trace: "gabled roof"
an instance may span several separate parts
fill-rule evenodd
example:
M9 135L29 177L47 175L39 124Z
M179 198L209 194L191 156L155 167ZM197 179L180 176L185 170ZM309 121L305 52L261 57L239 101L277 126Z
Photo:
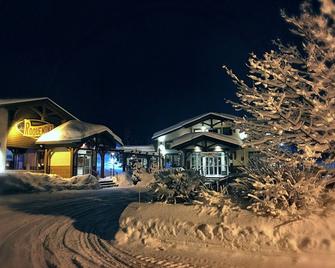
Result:
M80 142L84 139L94 135L101 134L105 132L112 136L115 141L122 145L124 145L120 137L115 134L107 127L103 125L100 125L88 123L78 120L71 120L62 124L49 132L42 135L36 142L36 144L66 144Z
M220 142L241 146L243 141L236 137L228 135L224 135L212 132L197 132L193 133L189 133L182 136L173 141L170 148L174 148L200 138L209 138Z
M4 99L0 99L0 107L3 106L7 106L19 104L33 103L36 102L45 101L61 110L61 111L67 115L68 115L69 118L79 120L79 119L62 107L49 98L47 97L41 97L39 98L22 98Z
M160 131L154 133L152 139L155 139L161 136L177 130L182 128L193 123L195 123L204 119L207 117L211 117L212 116L217 118L220 119L236 120L237 117L232 115L221 113L210 112L208 113L202 114L197 116L180 122L167 128Z

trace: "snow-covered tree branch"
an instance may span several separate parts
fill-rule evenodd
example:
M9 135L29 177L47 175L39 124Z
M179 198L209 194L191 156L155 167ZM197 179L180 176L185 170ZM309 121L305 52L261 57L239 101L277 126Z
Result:
M237 86L239 102L233 104L236 108L246 111L250 116L243 119L238 123L238 127L248 133L246 145L256 148L274 158L284 161L293 166L300 164L307 166L317 166L318 161L335 162L335 46L335 4L329 0L322 0L319 14L314 13L308 3L304 3L301 7L302 11L300 17L291 17L282 12L282 16L292 27L292 32L302 38L301 46L286 45L278 41L274 41L275 49L267 52L261 57L251 54L248 62L250 83L245 82L236 76L231 70L224 66L225 69Z

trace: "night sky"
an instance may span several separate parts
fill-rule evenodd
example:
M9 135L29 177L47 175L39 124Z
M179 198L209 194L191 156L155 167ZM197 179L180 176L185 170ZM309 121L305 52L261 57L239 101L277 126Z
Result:
M271 40L279 38L286 42L294 42L288 26L280 16L280 8L284 9L290 14L298 14L300 0L261 0L257 1L237 0L195 0L191 1L171 0L130 1L98 0L67 1L33 0L1 0L0 5L0 97L49 97L84 121L105 124L118 134L128 144L150 144L153 132L193 116L210 111L233 113L233 109L225 103L225 99L234 99L235 88L230 79L221 68L224 63L243 77L246 73L246 63L249 53L254 52L259 55L272 48Z

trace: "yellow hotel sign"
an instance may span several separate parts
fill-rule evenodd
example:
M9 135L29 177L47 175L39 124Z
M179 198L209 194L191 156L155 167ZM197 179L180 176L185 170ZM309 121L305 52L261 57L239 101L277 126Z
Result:
M37 139L38 138L42 135L50 131L54 128L54 125L44 121L33 119L24 119L24 120L17 123L17 127L23 136Z

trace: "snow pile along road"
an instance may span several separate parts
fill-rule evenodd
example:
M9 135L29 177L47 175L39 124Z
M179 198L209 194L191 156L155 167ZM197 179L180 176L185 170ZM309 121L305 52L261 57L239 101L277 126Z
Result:
M186 205L170 205L161 203L147 204L131 203L123 213L120 219L120 229L116 237L120 245L132 244L139 247L145 246L163 250L176 247L191 251L197 248L217 248L236 251L267 253L302 253L317 252L335 255L335 206L333 200L321 211L309 215L303 218L292 220L257 216L248 211L242 210L230 211L220 211L213 207Z
M139 174L140 176L141 181L139 181L135 186L131 178L131 176L126 173L125 172L120 174L116 175L116 180L119 187L124 188L134 187L135 188L147 188L154 180L154 176L152 173L148 173L144 171L143 171Z
M97 178L91 175L76 176L69 179L64 179L56 175L43 174L41 173L17 172L19 173L6 173L0 174L0 194L11 194L20 193L41 192L52 191L71 190L94 189L99 189L100 187Z

